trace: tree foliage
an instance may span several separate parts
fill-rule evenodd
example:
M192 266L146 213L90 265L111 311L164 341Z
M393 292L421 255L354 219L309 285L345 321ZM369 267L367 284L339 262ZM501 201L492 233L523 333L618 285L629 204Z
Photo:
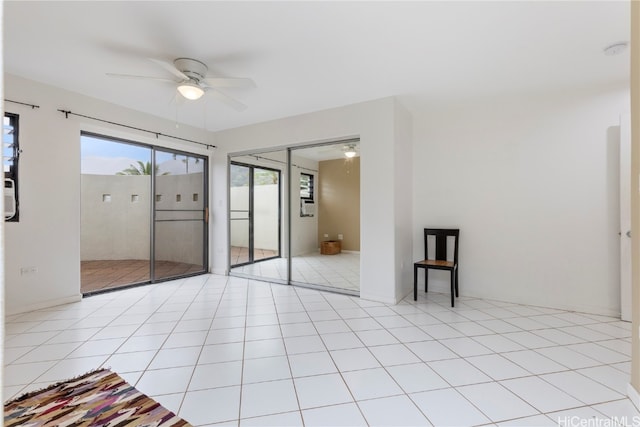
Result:
M230 172L230 179L231 187L244 187L249 185L249 168L247 167L232 165ZM254 185L265 185L278 184L278 172L276 171L254 168Z
M152 175L152 167L150 161L144 162L138 160L136 165L132 164L127 168L120 172L117 172L116 175L138 176L143 175ZM157 164L155 167L155 173L157 174L159 167ZM166 172L160 175L168 175L170 172Z

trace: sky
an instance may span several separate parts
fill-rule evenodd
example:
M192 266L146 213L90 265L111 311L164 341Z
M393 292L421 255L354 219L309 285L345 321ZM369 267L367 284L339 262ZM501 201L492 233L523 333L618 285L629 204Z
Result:
M81 174L114 175L134 165L139 161L146 163L151 161L151 148L120 142L116 142L85 135L81 137ZM187 169L184 155L179 155L174 158L172 153L156 151L156 161L159 166L159 173L182 174L187 173ZM197 162L195 158L189 156L188 173L203 171L204 161Z

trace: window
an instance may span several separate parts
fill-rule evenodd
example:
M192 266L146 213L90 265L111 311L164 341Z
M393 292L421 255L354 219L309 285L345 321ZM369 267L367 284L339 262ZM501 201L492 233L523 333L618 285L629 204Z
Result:
M300 198L307 203L314 203L314 175L311 174L301 173L300 180Z
M19 218L18 187L18 160L20 152L18 138L18 115L9 113L5 113L3 120L3 151L4 187L5 221L10 222L18 222Z

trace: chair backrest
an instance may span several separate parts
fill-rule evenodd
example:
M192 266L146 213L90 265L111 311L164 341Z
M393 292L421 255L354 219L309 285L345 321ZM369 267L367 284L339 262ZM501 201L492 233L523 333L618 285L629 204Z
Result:
M448 237L454 237L453 258L453 262L457 264L458 260L459 229L444 229L424 228L424 235L425 259L429 259L428 246L428 236L435 236L435 260L447 260L447 249Z

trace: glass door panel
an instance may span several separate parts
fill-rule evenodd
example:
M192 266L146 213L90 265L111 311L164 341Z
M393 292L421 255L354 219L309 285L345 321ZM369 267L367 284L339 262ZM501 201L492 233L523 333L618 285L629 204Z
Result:
M229 193L230 197L230 274L273 282L302 286L354 295L358 295L360 286L360 176L359 143L356 139L332 143L293 147L286 150L243 154L230 157Z
M81 292L86 295L91 293L150 281L150 244L151 174L151 148L88 134L81 134Z
M291 182L289 188L290 193L291 243L291 282L295 284L357 295L360 288L360 166L358 142L346 142L291 149Z
M255 261L277 257L280 255L280 206L281 202L280 197L280 172L276 170L253 167L253 192L252 190L253 201L252 205L253 209L253 259Z
M206 271L207 233L207 223L208 211L206 187L206 158L181 153L156 149L154 159L155 184L154 189L154 252L153 265L154 279L157 280L198 273Z
M253 262L253 252L252 243L250 237L251 232L250 215L250 186L251 182L250 167L238 164L231 164L230 169L230 248L231 266L240 266Z
M286 168L286 151L280 151L248 156L238 156L230 159L229 189L230 205L229 219L230 227L230 273L283 283L287 282L287 259L282 257L282 242L284 241L282 225L286 212L283 208L282 183Z

